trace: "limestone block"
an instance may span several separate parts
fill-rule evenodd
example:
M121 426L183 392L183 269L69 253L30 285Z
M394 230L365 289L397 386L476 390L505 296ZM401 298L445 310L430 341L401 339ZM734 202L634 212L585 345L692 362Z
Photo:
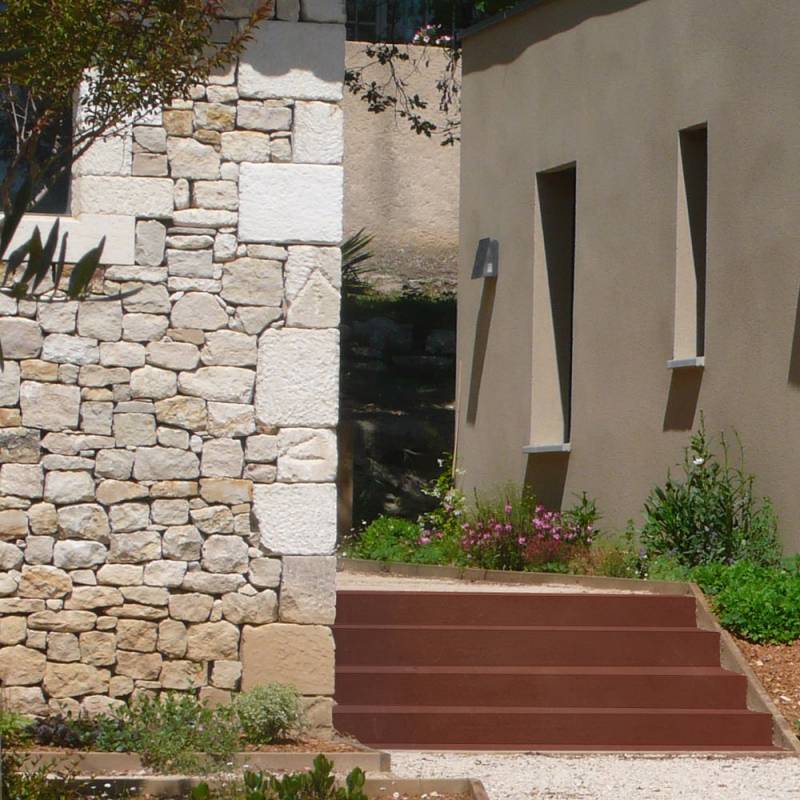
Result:
M188 395L200 397L210 401L238 403L251 403L256 374L251 370L234 367L201 367L194 373L184 372L179 374L178 383L180 391Z
M50 599L63 598L72 591L72 581L68 573L58 568L45 565L33 565L29 566L23 566L18 588L19 597Z
M213 439L206 442L203 447L201 466L201 474L205 477L226 477L237 478L241 475L243 464L243 453L241 443L234 439Z
M166 155L140 152L133 155L132 174L136 176L164 177L169 175L168 162Z
M180 660L164 661L160 677L161 685L164 689L185 691L199 688L207 684L207 669L204 664Z
M127 650L141 652L155 652L158 636L158 624L149 621L136 619L122 619L118 622L116 635L118 647Z
M144 498L148 496L149 492L147 487L135 482L111 480L104 480L97 486L97 500L104 505L111 505L127 501Z
M314 272L303 287L289 300L286 319L288 326L304 328L329 328L338 326L340 319L340 292L321 272Z
M140 282L127 282L122 284L122 291L133 293L124 298L123 305L126 312L159 314L160 313L170 313L171 306L167 289L163 284L148 284Z
M167 317L158 315L134 313L126 313L123 318L123 338L128 341L141 342L158 340L166 333L169 323Z
M213 255L215 261L228 261L235 258L238 246L238 240L236 236L232 234L218 234L214 240Z
M0 406L12 406L17 404L19 400L20 380L20 367L16 362L6 361L3 365L2 371L0 371Z
M294 162L299 163L326 164L341 164L343 159L343 111L338 105L331 103L298 101L294 107L294 127L293 132Z
M39 459L40 445L40 435L38 431L18 427L0 428L0 463L37 463ZM0 332L0 342L3 336Z
M333 714L334 700L330 697L302 697L302 703L305 728L311 735L323 739L330 739L333 735Z
M78 637L71 633L49 633L47 640L47 655L48 661L65 662L75 662L80 660L80 653Z
M166 143L172 178L202 179L215 180L219 178L220 156L212 146L203 144L191 138L171 139Z
M245 624L261 625L277 620L278 604L276 592L269 590L265 590L251 596L236 592L223 595L222 600L222 612L225 619L238 625Z
M55 333L47 336L44 340L42 351L42 359L49 361L62 364L79 365L99 363L99 351L96 339L76 336L65 334Z
M57 541L54 547L53 560L54 565L66 569L79 569L88 568L105 563L107 556L107 548L102 543L94 541L73 540Z
M262 483L266 484L275 482L277 477L277 469L275 465L259 464L247 464L243 472L243 477L256 483Z
M194 127L193 123L194 117L192 110L182 109L168 109L163 112L163 126L166 132L170 136L181 136L188 137L192 136Z
M227 326L228 316L217 300L212 294L197 292L192 292L185 295L174 304L170 320L174 328L194 328L211 331Z
M213 436L222 437L245 436L255 431L255 414L253 406L248 404L220 403L210 402L208 406L208 431Z
M267 134L254 131L236 131L228 133L223 133L221 139L222 157L227 160L237 162L261 163L270 161L270 138Z
M337 330L316 330L284 329L266 331L260 338L256 398L256 415L259 422L272 426L322 426L335 427L338 421L339 383L339 335Z
M37 359L25 359L20 362L20 375L23 380L29 380L47 382L57 382L59 367L57 364Z
M81 540L82 539L96 541L107 545L110 529L107 515L103 508L96 504L90 503L69 506L60 508L57 513L57 528L61 538Z
M122 675L141 680L158 680L162 666L162 656L158 653L142 653L117 649L116 674Z
M182 588L187 591L194 591L207 594L220 595L228 592L237 591L247 583L242 574L234 573L225 574L200 571L187 572Z
M123 600L122 593L112 586L78 586L73 591L71 596L63 606L68 610L91 611L99 608L108 608L121 604Z
M173 594L169 599L169 612L172 619L195 623L207 621L211 613L213 598L205 594L193 593Z
M113 676L110 681L109 686L109 696L115 698L125 697L131 694L134 689L134 680L126 676Z
M29 359L38 357L42 349L43 339L39 325L32 320L11 318L2 318L0 322L0 340L3 346L3 354L5 359Z
M188 501L181 499L160 499L154 501L151 507L151 513L152 521L159 525L165 525L178 526L185 525L189 520L189 505Z
M76 329L76 318L78 307L77 301L41 302L37 309L37 319L44 332L49 333L59 332L64 333L74 333Z
M242 637L242 688L245 692L255 686L273 682L277 682L294 685L301 694L332 695L334 690L334 646L332 634L328 627L313 625L295 625L276 623L258 627L244 626Z
M187 635L187 645L186 658L193 661L208 661L238 659L239 629L229 622L222 621L214 623L204 623L190 626Z
M156 607L134 603L126 603L121 606L117 606L113 607L108 610L109 615L120 618L128 618L159 621L167 616L167 612L165 608ZM132 587L136 589L148 588L146 587Z
M122 533L140 531L147 527L149 523L149 505L146 503L120 503L122 504L112 506L109 512L109 515L112 531L116 533ZM112 545L112 553L114 552Z
M112 633L95 631L81 633L79 638L80 658L81 662L93 666L109 666L114 664L116 659L116 635Z
M165 128L160 127L138 126L133 129L133 134L134 142L146 150L153 153L165 153L167 137Z
M99 669L88 664L76 663L48 663L44 672L43 687L46 693L51 697L57 698L76 697L88 694L102 694L107 691L110 678L110 674L108 670Z
M159 623L158 632L158 641L157 645L158 649L162 654L174 657L181 658L185 655L187 644L187 631L186 627L182 622L171 619L165 619Z
M7 617L0 617L0 645L7 646L19 644L25 641L27 634L27 626L25 617L19 616L11 616Z
M44 630L53 633L79 633L94 629L97 615L91 612L82 610L56 611L46 610L31 614L28 618L28 627L37 630Z
M96 458L96 466L95 470L97 477L121 480L127 480L130 476L132 472L134 457L133 453L108 449L99 451Z
M156 426L155 417L150 414L130 413L114 414L114 434L116 442L119 447L132 446L152 446L156 444Z
M137 264L145 266L157 267L161 265L163 261L166 238L166 227L156 220L142 220L137 223L136 228L135 251L135 259ZM161 129L146 128L139 130L157 131ZM164 147L166 147L166 139L164 139Z
M206 502L213 503L238 504L251 502L252 496L252 485L249 481L221 478L205 478L200 481L201 486L200 490L201 496Z
M50 536L29 535L26 540L25 557L26 563L33 565L46 565L52 563L53 548L56 540Z
M4 708L10 712L31 716L45 716L50 712L44 700L43 693L39 687L30 687L8 686L0 694Z
M102 300L104 301L85 301L80 304L77 319L77 328L80 336L103 341L114 342L120 340L122 333L122 305L120 301ZM48 340L45 339L45 351L46 353Z
M223 104L211 103L195 103L194 108L196 128L217 131L231 131L235 126L235 108Z
M344 24L347 19L344 0L300 0L301 8L300 18L305 21L318 22L339 23Z
M80 419L81 427L85 432L102 435L110 435L112 428L112 418L113 404L110 402L102 402L84 401L81 406Z
M175 559L181 561L198 561L201 557L203 539L196 527L192 525L169 527L163 534L163 556L167 559Z
M106 584L116 586L129 586L142 584L143 578L144 567L139 565L119 564L108 564L101 567L97 573L97 577L100 584Z
M187 228L217 228L232 227L236 225L238 221L238 214L234 211L206 209L186 209L175 212L174 217L175 224Z
M248 47L248 56L239 64L238 87L241 98L277 98L290 97L300 99L340 100L342 96L344 53L344 26L331 24L306 25L289 22L270 21L259 27L255 34L254 42Z
M87 502L94 500L94 482L91 473L82 471L52 471L47 474L45 481L44 496L46 501L59 505Z
M136 265L118 266L108 267L104 275L107 282L120 283L130 282L156 284L163 283L167 277L167 271L165 266L144 266L137 264ZM125 299L123 297L123 309Z
M147 349L147 362L153 366L173 370L192 370L196 368L199 362L200 350L193 344L181 342L159 342L148 344Z
M238 127L249 130L266 131L289 130L292 125L292 109L287 107L271 107L259 102L252 102L244 101L239 103L237 111L237 119Z
M280 307L283 297L283 272L281 262L249 258L242 258L223 265L222 296L227 302L252 306L261 306Z
M235 181L199 181L194 184L194 193L195 205L202 208L236 210L238 209L238 188Z
M241 678L242 669L240 661L227 661L221 660L213 662L211 677L211 682L215 687L234 690L238 688L239 682Z
M187 570L187 562L168 560L149 562L145 567L144 580L145 584L159 587L178 588L181 586Z
M150 490L151 497L158 498L187 498L196 497L198 493L198 483L195 481L159 481L152 484Z
M190 480L199 477L199 462L197 457L194 453L172 448L152 447L150 448L139 448L136 453L134 465L134 479L139 480L151 480L155 481L170 480Z
M283 559L283 567L280 592L280 621L307 624L333 624L335 619L336 599L336 556L288 556Z
M220 535L215 534L208 537L202 547L202 564L204 570L214 573L245 573L248 568L248 550L247 543L238 536Z
M80 709L80 714L85 717L92 718L103 716L111 716L125 706L124 702L105 695L90 695L82 699Z
M246 438L246 446L245 459L248 462L265 463L271 463L277 461L279 451L277 435L260 434Z
M12 509L8 510L0 511L0 540L21 538L27 536L28 530L28 524L27 517L24 511Z
M205 401L201 398L177 396L159 401L155 404L156 418L159 423L177 426L192 431L201 431L206 429L207 414Z
M157 532L149 531L141 531L134 533L115 533L111 537L109 560L115 563L130 564L146 563L161 558L161 537Z
M79 420L80 390L77 386L67 386L26 381L21 384L20 396L23 424L27 427L55 431L78 427Z
M132 396L138 398L162 399L175 395L177 391L177 379L174 372L147 365L132 372L130 385Z
M0 648L0 682L4 687L13 686L28 686L40 684L44 676L46 660L44 653L21 645Z
M322 244L339 244L342 238L343 192L342 168L337 165L269 164L243 164L240 173L240 198L239 238L244 242L306 242Z
M323 429L301 428L283 428L278 435L278 447L277 476L278 480L287 483L327 483L335 481L338 466L337 455L337 439L333 431Z
M256 366L257 340L255 336L250 336L246 334L232 331L225 330L207 334L205 346L201 352L202 361L206 365L239 366Z
M169 597L169 593L164 587L144 586L134 586L130 587L122 587L121 590L126 601L154 606L167 606Z
M129 175L131 171L131 142L129 136L123 135L121 136L110 136L96 140L91 146L74 164L72 168L72 176L90 175L99 176L122 176Z
M84 214L112 214L156 218L171 217L173 210L173 184L170 179L134 177L112 177L84 176L73 179L72 184L73 198L73 213Z
M333 553L336 544L337 502L336 486L332 484L259 484L254 487L254 497L253 512L258 522L262 545L271 553L306 555L325 555Z
M189 449L190 445L190 434L186 431L161 427L157 432L158 444L165 447L172 447L182 449Z
M100 344L100 362L105 367L137 367L144 366L145 362L145 349L143 345L137 343L125 342L117 342L109 343L105 342Z
M70 575L75 585L90 586L96 586L97 582L96 575L94 571L90 569L85 569L83 570L76 570L71 572Z
M0 469L0 495L12 495L32 499L41 498L43 493L43 472L41 466L35 465L11 464L4 464Z
M281 559L271 558L258 558L250 560L250 567L248 575L248 579L251 584L257 588L277 588L280 583L282 568L282 564Z
M228 507L224 506L209 506L190 511L190 516L193 522L202 533L209 534L226 534L233 533L234 529L234 519L232 513Z

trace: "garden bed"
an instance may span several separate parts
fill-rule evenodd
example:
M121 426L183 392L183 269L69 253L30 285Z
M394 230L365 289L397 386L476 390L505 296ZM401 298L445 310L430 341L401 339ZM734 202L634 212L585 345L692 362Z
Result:
M755 644L737 638L737 644L777 708L795 731L799 730L800 720L800 640L788 645L772 644Z

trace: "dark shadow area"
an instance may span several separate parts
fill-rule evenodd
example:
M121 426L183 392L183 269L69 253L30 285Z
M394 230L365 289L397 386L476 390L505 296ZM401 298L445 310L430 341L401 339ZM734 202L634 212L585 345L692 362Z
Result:
M574 165L566 168L538 174L537 183L549 289L559 387L564 426L562 442L570 442L571 414L575 244L576 190L576 169Z
M464 74L481 71L497 64L509 64L530 46L576 27L590 18L616 13L640 4L642 0L529 0L493 18L477 24L465 38L465 58L463 64ZM476 34L486 28L491 28L502 37L503 46L501 51L481 48ZM530 20L520 19L530 11Z
M466 418L467 424L474 425L477 418L480 391L484 367L496 291L496 280L492 279L483 280L481 299L476 324L469 387Z
M708 133L706 125L680 131L680 147L687 204L687 209L696 285L696 355L703 356L705 340L706 293L707 235L708 169Z
M788 383L793 386L800 387L800 288L798 294L794 326L790 359L788 377Z
M560 510L563 502L569 462L569 453L543 453L541 454L532 454L528 456L524 483L532 489L539 503L550 509Z
M703 369L685 368L672 370L668 399L663 424L663 431L693 431L703 373Z

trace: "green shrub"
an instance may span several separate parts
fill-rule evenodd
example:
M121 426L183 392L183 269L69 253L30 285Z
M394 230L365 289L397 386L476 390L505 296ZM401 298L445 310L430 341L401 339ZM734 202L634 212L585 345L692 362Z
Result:
M692 569L692 577L706 593L712 596L712 602L721 624L732 633L755 643L790 643L800 638L800 573L796 562L779 567L767 567L749 562L742 561L732 565L712 564Z
M682 480L674 479L669 473L664 487L655 487L644 504L645 523L641 533L641 540L650 555L668 555L687 567L716 562L731 564L742 559L765 565L776 564L780 557L776 518L769 499L759 499L753 494L754 476L746 473L743 466L743 449L739 443L738 466L733 466L729 459L729 449L724 435L719 436L722 453L721 462L712 450L702 420L699 430L692 436L684 457Z
M145 765L163 771L192 772L203 770L206 761L219 763L227 759L237 748L241 732L238 720L231 707L211 708L192 695L167 693L155 698L143 695L122 708L114 715L98 718L95 745L102 751L137 752Z
M30 723L29 718L20 714L0 708L0 746L5 747L16 747L27 743L31 738L29 729Z
M286 739L290 734L299 732L303 724L303 711L300 695L293 687L277 683L271 683L253 689L236 697L233 706L246 741L251 744L268 744L280 739Z

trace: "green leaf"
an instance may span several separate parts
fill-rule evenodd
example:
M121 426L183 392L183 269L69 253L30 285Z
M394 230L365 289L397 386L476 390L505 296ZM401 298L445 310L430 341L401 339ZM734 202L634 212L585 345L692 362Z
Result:
M75 299L81 297L86 291L99 265L103 250L105 245L106 237L103 237L99 245L88 252L76 263L70 276L67 290L67 294L70 299Z

